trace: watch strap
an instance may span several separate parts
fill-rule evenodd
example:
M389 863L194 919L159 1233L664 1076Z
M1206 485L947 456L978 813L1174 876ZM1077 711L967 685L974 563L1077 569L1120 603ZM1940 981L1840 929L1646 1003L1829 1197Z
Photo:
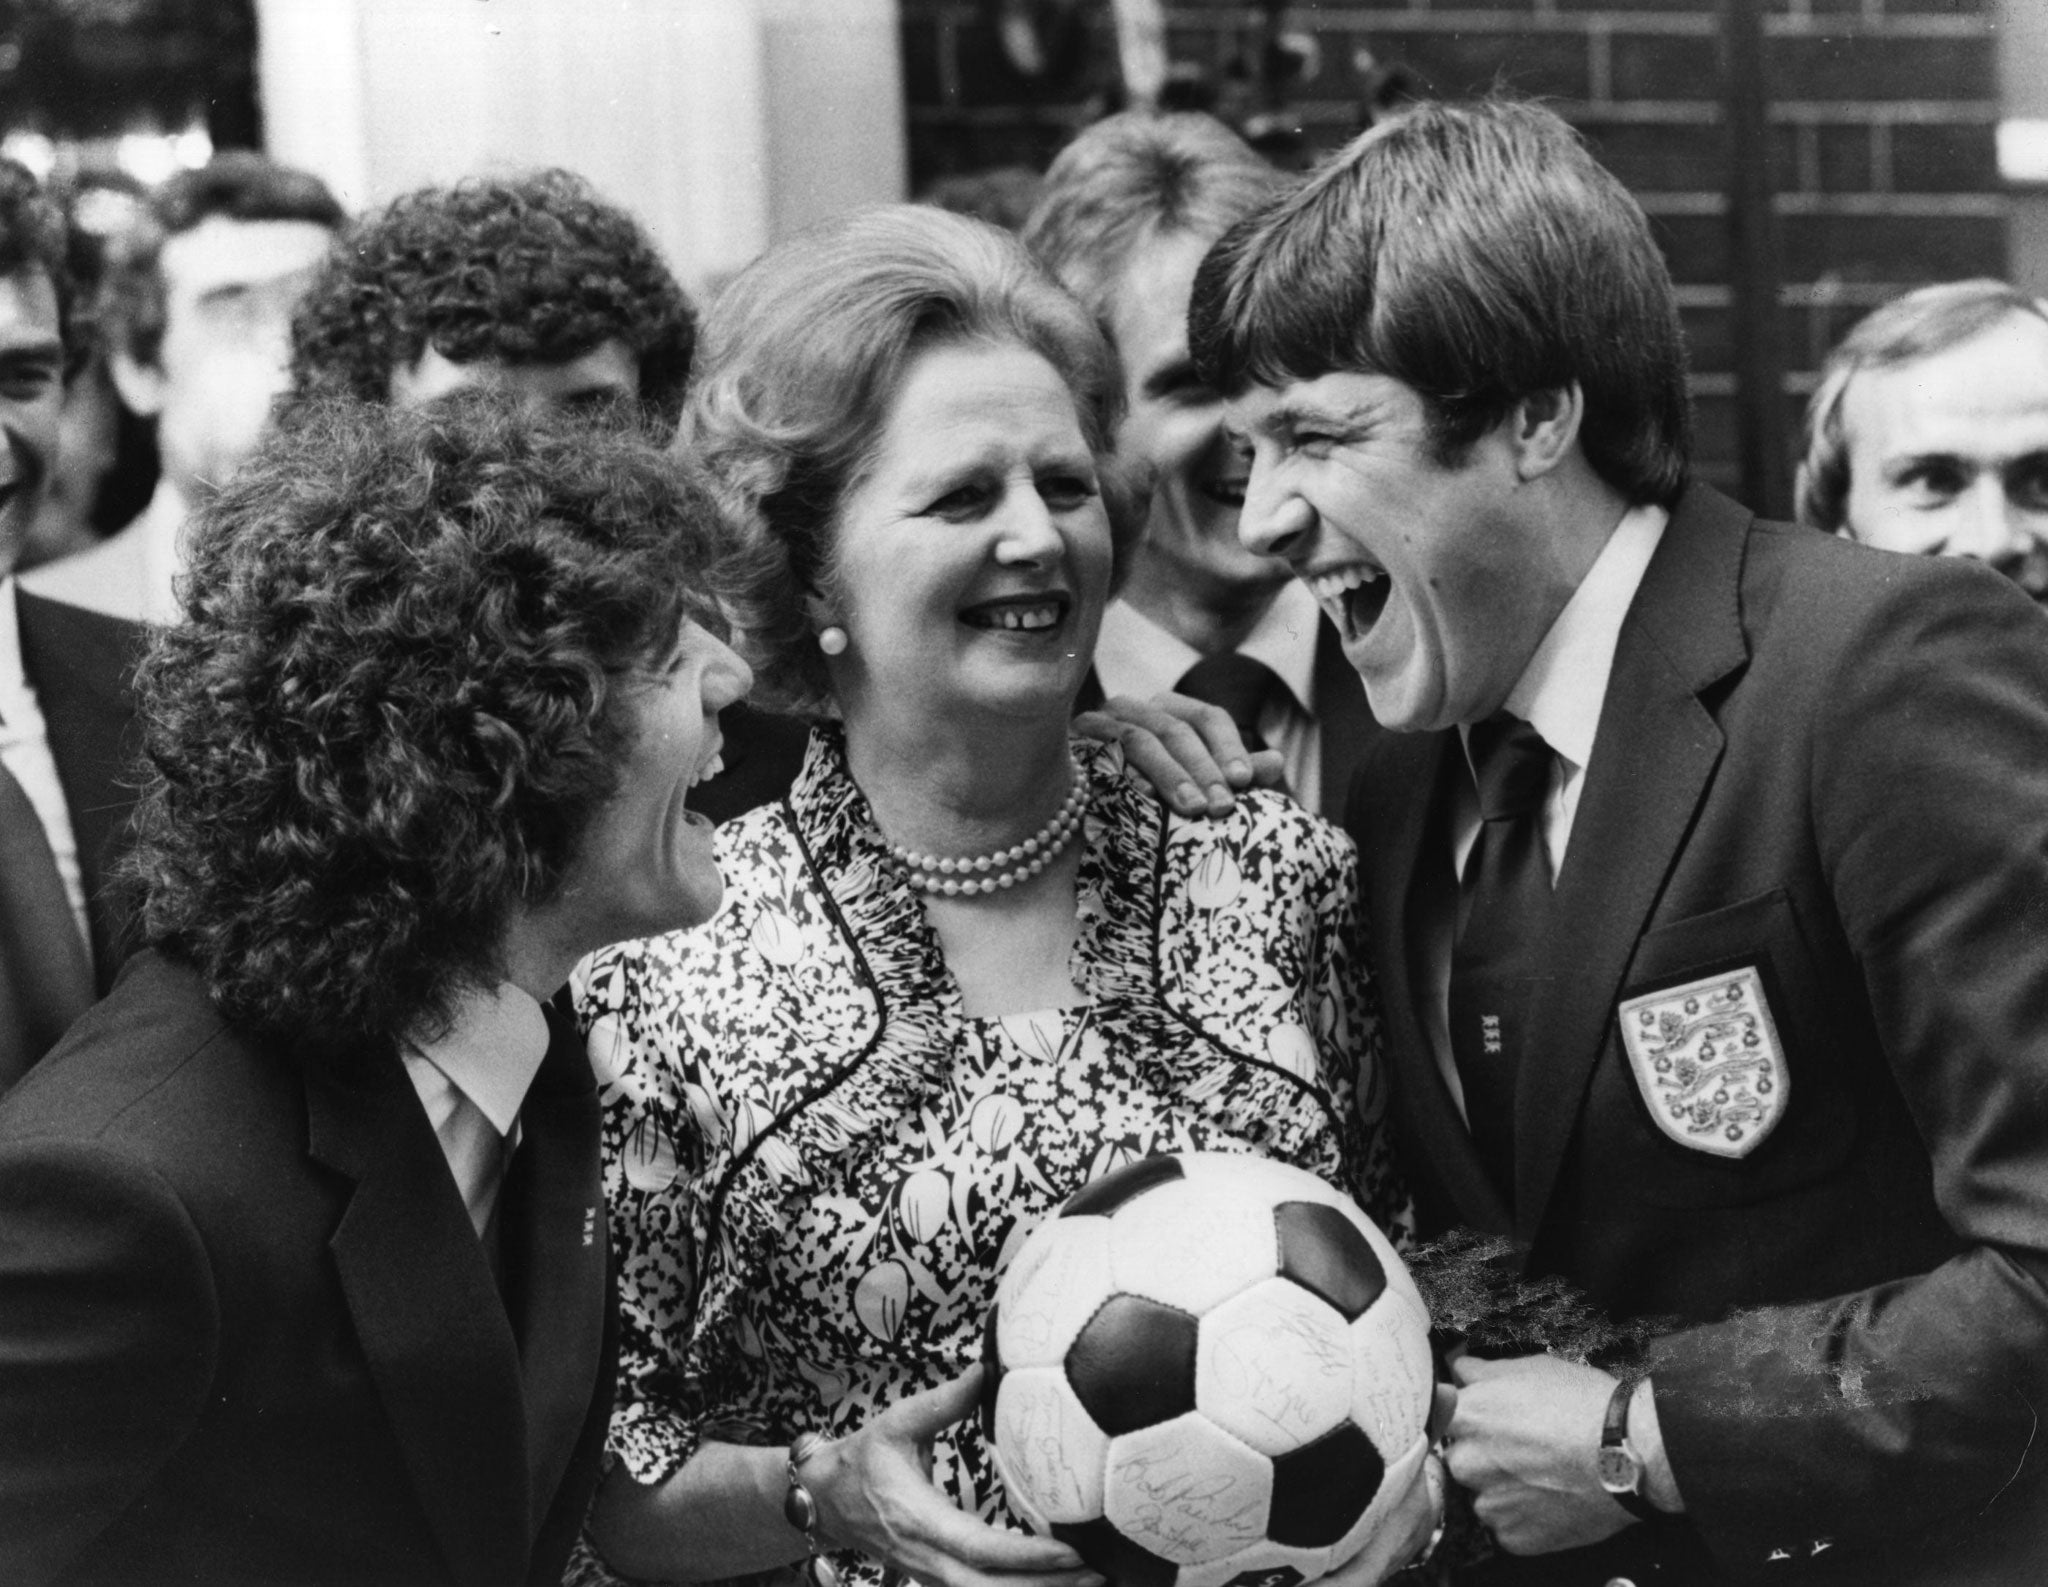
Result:
M1655 1521L1663 1515L1640 1490L1644 1467L1628 1439L1629 1414L1640 1378L1624 1377L1618 1383L1607 1405L1601 1441L1602 1449L1625 1449L1635 1466L1637 1486L1624 1489L1603 1486L1604 1490L1624 1509L1640 1520Z

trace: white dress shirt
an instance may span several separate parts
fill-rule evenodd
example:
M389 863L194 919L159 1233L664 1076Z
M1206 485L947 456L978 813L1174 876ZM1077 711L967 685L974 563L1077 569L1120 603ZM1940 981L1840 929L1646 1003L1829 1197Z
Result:
M1303 806L1319 814L1322 764L1320 726L1314 710L1314 674L1320 610L1305 584L1289 578L1236 651L1268 666L1285 686L1289 699L1269 702L1258 726L1268 746L1280 753L1289 789ZM1186 671L1204 658L1199 652L1120 598L1105 608L1095 656L1095 672L1105 694L1147 698L1173 689Z
M180 615L174 583L185 567L184 540L192 514L191 506L168 478L161 479L137 524L141 541L140 590L141 600L140 621L162 625L176 622Z
M519 1110L547 1051L551 1034L540 1004L526 992L505 982L494 988L461 994L448 1031L432 1040L405 1042L402 1056L407 1073L422 1102L479 1236L484 1236L492 1218L507 1159L517 1146Z
M1667 511L1651 504L1626 511L1587 574L1537 647L1508 696L1504 709L1532 725L1555 754L1542 827L1553 881L1563 865L1623 622L1668 523ZM1429 1034L1437 1064L1462 1112L1464 1103L1448 1032L1448 1004L1453 920L1447 915L1425 932L1429 981L1434 994L1427 1011ZM1459 780L1452 824L1456 873L1461 877L1475 845L1480 824L1476 783L1470 775Z
M20 647L15 580L0 576L0 762L17 781L38 817L83 941L91 945L82 873L76 842L56 763L49 747L46 723L33 688L26 674Z

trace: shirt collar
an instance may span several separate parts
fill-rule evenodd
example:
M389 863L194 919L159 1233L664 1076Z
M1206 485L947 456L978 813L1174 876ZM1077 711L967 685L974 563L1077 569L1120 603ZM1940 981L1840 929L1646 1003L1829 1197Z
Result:
M143 620L167 626L180 618L175 582L185 568L185 541L192 509L180 490L167 478L161 478L143 513L139 529L143 567Z
M493 987L467 990L456 996L447 1031L431 1041L410 1040L409 1047L440 1071L504 1135L508 1135L549 1046L550 1030L540 1004L528 993L506 982Z
M1199 652L1128 603L1120 599L1109 602L1102 619L1095 659L1096 675L1106 695L1126 694L1144 698L1172 689L1183 674L1203 658ZM1305 585L1290 577L1236 650L1269 666L1289 691L1297 708L1312 716L1314 668L1320 609Z
M1668 512L1652 503L1629 508L1532 656L1506 701L1506 710L1531 724L1561 758L1582 770L1589 762L1623 621L1668 523Z
M0 577L0 723L5 721L8 703L19 697L27 689L25 668L20 649L15 578L9 574Z

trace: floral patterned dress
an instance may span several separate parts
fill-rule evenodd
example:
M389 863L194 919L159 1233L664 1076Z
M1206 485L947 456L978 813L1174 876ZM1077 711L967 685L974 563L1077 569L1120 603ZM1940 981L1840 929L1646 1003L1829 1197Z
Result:
M1344 834L1277 795L1242 796L1230 818L1189 822L1170 814L1111 748L1084 748L1090 787L1071 970L1082 1004L999 1018L968 1018L919 901L878 836L835 729L818 729L791 797L720 828L726 903L705 927L605 950L578 971L577 995L605 1105L606 1184L622 1291L621 1383L610 1448L641 1483L661 1481L705 1439L780 1447L805 1428L844 1435L885 1405L950 1379L979 1358L981 1328L999 1277L1020 1240L1084 1183L1140 1155L1175 1150L1245 1150L1287 1159L1347 1188L1400 1239L1410 1218L1383 1146L1384 1079L1354 900L1353 849ZM1014 1526L973 1419L938 1439L933 1476L966 1510ZM847 1557L841 1569L878 1582L879 1568Z

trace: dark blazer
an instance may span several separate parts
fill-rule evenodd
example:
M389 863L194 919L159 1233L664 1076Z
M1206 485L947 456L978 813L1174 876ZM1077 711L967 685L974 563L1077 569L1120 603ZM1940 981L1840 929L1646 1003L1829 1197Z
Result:
M1320 812L1333 822L1342 812L1358 766L1381 730L1371 711L1360 678L1344 654L1338 634L1330 622L1319 617L1312 677L1316 719L1321 735ZM1092 666L1083 681L1075 706L1076 713L1100 708L1105 693Z
M49 745L67 801L85 887L97 986L102 995L111 986L123 956L123 913L106 883L128 839L128 824L136 799L136 777L129 764L140 749L132 684L134 668L148 637L144 625L29 594L16 587L22 665L45 719Z
M1350 804L1387 1023L1396 1135L1426 1230L1471 1224L1525 1241L1532 1272L1562 1274L1618 1316L1669 1320L1650 1352L1659 1416L1689 1521L1628 1530L1612 1547L1527 1562L1504 1577L1532 1581L1772 1579L1969 1583L2048 1581L2048 1449L2036 1412L2048 1408L2048 619L2005 581L1966 563L1890 556L1752 516L1698 486L1683 497L1626 619L1542 949L1540 993L1517 1091L1513 1216L1487 1180L1422 1034L1423 976L1408 949L1449 876L1447 814L1457 735L1382 735ZM1665 1132L1645 1099L1659 1082L1620 1038L1624 1004L1641 1021L1673 987L1741 971L1770 1004L1780 1109L1769 1132L1724 1120L1747 1151L1724 1156Z
M87 901L90 950L78 940L78 929L41 822L16 779L0 773L0 1093L18 1079L111 982L120 956L121 929L117 904L104 883L126 833L134 796L122 769L133 742L132 668L143 634L136 625L29 595L14 587L21 662L46 722L47 739L75 838Z
M592 1072L564 1020L522 1112L523 1136L501 1195L502 1296L425 1114L394 1050L367 1052L344 1074L242 1036L219 1020L189 969L149 951L131 959L116 987L0 1105L0 1581L11 1583L457 1583L477 1587L557 1581L593 1489L612 1389L615 1347Z

